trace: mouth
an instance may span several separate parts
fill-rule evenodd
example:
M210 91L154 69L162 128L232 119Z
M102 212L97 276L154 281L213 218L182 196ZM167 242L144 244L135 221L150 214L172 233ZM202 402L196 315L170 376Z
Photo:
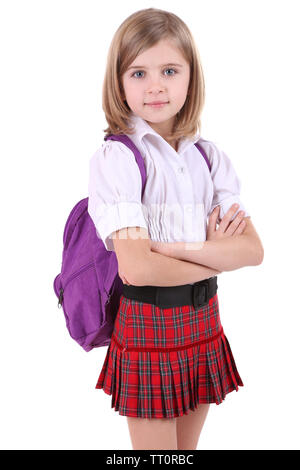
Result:
M145 103L145 105L152 106L150 107L156 108L160 108L164 106L170 102L162 102L156 101L158 102Z

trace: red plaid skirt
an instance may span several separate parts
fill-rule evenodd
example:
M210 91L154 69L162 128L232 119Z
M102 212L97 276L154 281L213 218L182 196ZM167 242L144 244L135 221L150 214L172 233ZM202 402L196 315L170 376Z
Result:
M155 305L126 298L122 294L111 340L95 389L103 389L105 393L112 396L111 407L121 415L132 417L153 418L172 418L188 414L189 409L194 410L199 403L213 403L220 404L228 393L244 385L237 370L230 346L220 321L217 292L205 306L196 309L191 305L169 308L160 308Z

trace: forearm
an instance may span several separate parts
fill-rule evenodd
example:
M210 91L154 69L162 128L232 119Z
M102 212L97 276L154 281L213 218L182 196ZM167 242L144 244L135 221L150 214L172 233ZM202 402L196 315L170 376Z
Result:
M170 256L174 257L175 259L188 261L201 264L216 270L225 271L230 271L238 269L245 266L252 266L260 264L260 252L258 247L256 247L251 238L244 234L234 237L230 237L220 240L210 240L202 242L189 243L183 242L172 244Z
M180 260L158 253L150 251L146 256L135 276L135 279L130 280L130 284L138 286L150 285L155 286L174 286L187 284L197 282L214 276L220 274L220 270L215 269L188 261Z

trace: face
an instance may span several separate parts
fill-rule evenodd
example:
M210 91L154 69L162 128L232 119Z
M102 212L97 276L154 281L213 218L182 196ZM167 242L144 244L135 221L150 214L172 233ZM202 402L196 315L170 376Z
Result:
M123 75L122 82L126 100L131 110L143 119L158 133L164 138L167 134L171 132L176 115L184 105L187 95L190 76L190 69L189 65L174 44L169 40L162 40L156 45L137 56L136 58ZM161 106L152 106L146 103L155 102L168 102ZM166 65L168 64L178 64L176 65Z

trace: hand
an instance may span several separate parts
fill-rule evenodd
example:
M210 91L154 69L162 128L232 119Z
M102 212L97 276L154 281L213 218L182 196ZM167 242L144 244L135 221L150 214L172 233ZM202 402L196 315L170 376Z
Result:
M242 234L246 226L244 219L243 221L244 213L240 210L231 223L230 220L237 210L237 208L232 205L231 207L221 220L218 229L216 229L216 223L219 215L220 207L218 206L214 209L210 216L207 229L206 240L217 240L234 236Z
M119 269L118 274L121 279L123 283L123 284L130 285L128 281L125 277L123 273L122 273Z

